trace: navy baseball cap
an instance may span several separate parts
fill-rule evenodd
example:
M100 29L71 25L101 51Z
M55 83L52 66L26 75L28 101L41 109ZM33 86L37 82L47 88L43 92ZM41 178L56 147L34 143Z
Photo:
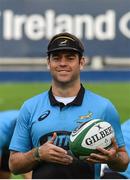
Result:
M75 51L82 55L84 51L84 47L81 41L75 36L69 33L65 33L67 32L64 33L60 33L54 36L50 41L48 45L47 51L48 55L53 52L63 50L68 50Z

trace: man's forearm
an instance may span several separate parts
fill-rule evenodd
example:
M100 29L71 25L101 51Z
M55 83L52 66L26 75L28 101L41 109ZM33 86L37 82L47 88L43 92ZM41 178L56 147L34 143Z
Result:
M129 158L126 152L118 152L116 158L115 156L115 160L114 158L112 162L111 160L108 164L109 168L113 169L111 170L120 171L121 172L126 170L128 165L128 160Z
M11 172L15 173L13 174L18 174L25 173L31 171L34 167L38 165L39 163L34 157L34 153L35 149L33 149L30 151L25 153L17 152L11 152L9 161L9 165Z

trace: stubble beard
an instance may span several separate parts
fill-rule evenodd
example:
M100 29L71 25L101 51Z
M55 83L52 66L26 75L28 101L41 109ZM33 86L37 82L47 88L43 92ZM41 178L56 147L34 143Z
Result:
M59 80L61 79L56 76L53 76L53 83L57 85L58 86L64 88L62 87L66 87L66 88L71 86L79 80L79 75L78 74L74 74L76 75L72 75L68 80Z

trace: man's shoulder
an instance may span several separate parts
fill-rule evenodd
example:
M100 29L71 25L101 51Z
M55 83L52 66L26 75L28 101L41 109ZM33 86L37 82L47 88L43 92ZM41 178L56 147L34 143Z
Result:
M109 102L111 101L108 99L108 98L94 92L89 90L85 90L85 93L86 97L91 99L92 101L92 99L100 101Z
M1 111L0 114L0 127L6 125L4 124L8 125L12 123L17 117L19 113L19 110L4 110L6 111Z
M86 103L94 104L94 106L98 106L99 107L100 105L100 108L111 108L109 109L114 108L115 108L114 104L111 102L112 101L108 99L108 98L96 93L89 90L86 90L85 93L85 99Z

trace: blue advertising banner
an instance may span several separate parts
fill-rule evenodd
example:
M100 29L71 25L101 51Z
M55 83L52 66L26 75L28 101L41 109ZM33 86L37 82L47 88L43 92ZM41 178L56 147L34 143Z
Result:
M52 79L50 74L49 71L0 71L0 82L50 82ZM101 81L108 82L130 82L130 70L128 71L122 71L118 70L120 71L85 71L81 72L81 81L84 82L97 82Z
M25 0L20 1L16 0L0 0L0 57L39 57L46 56L46 48L48 41L54 34L65 31L72 33L79 37L84 43L85 47L85 55L90 56L97 56L128 57L130 56L130 0L70 0Z

